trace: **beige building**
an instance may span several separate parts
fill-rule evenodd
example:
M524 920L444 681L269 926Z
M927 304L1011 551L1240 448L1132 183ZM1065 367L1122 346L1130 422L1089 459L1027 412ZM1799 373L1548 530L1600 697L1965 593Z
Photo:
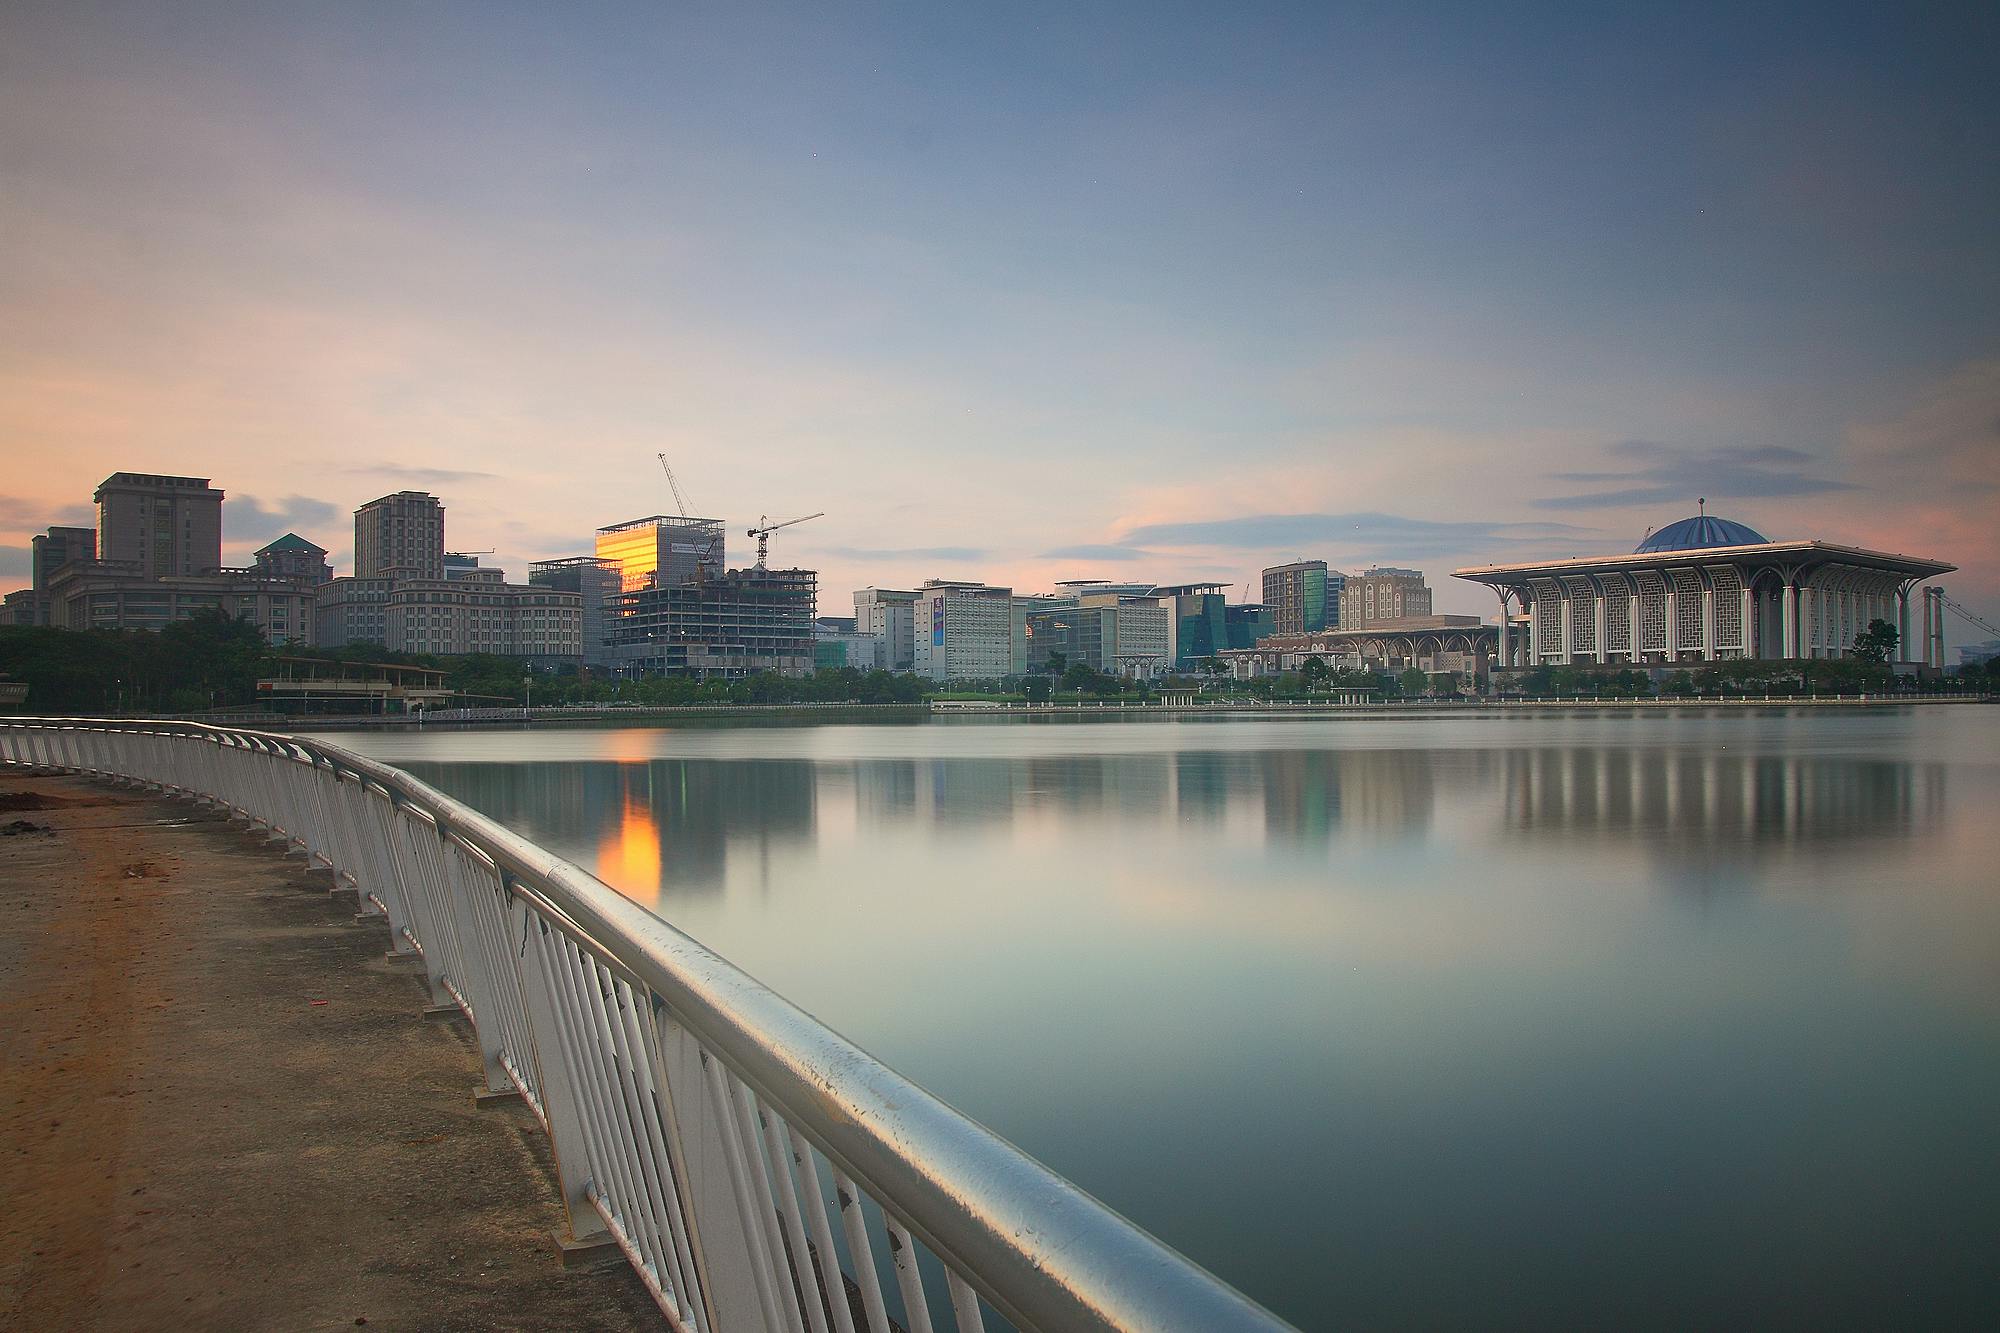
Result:
M215 570L192 576L152 577L130 564L100 561L77 561L65 565L53 576L48 593L49 625L59 628L157 631L209 609L248 620L274 645L296 640L308 646L316 644L316 600L314 586L303 580L270 577L249 570Z
M445 509L441 501L427 492L403 491L368 502L355 511L355 573L359 578L396 578L441 579L445 577Z
M1375 567L1347 577L1339 595L1338 627L1343 630L1362 630L1379 628L1390 622L1418 619L1433 616L1433 596L1421 571L1388 567Z

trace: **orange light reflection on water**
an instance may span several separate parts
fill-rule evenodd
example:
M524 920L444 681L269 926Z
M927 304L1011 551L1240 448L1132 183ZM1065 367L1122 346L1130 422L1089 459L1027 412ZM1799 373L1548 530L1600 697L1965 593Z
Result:
M617 824L598 848L596 871L598 877L635 901L651 906L658 903L661 871L661 842L659 830L647 792L629 782L624 791Z

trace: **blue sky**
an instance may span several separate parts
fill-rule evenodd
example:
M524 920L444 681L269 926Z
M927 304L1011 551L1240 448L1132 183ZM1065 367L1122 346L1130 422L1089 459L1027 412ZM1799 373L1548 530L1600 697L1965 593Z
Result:
M292 527L345 555L356 503L410 485L445 497L454 547L498 547L503 565L587 550L591 527L672 507L653 452L667 450L697 507L732 519L828 511L774 540L774 554L820 568L828 613L856 586L982 575L1031 589L1086 575L1246 581L1276 558L1422 565L1449 609L1490 609L1445 576L1458 563L1624 549L1701 497L1774 537L1825 537L1951 559L1960 598L2000 612L2000 12L1989 7L1185 6L14 6L0 14L0 444L12 466L0 507L0 571L17 583L24 539L118 467L211 475L228 490L236 555Z

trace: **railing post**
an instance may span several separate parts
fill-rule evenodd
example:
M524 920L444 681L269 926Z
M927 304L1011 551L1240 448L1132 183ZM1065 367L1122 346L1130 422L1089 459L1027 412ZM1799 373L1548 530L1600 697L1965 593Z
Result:
M746 1329L777 1333L783 1328L754 1260L753 1236L762 1241L761 1222L747 1213L736 1183L747 1165L731 1150L730 1123L711 1091L707 1066L712 1058L663 1005L656 1005L652 1018L657 1040L657 1080L672 1118L668 1127L684 1178L684 1196L702 1288L708 1299L713 1327L722 1330Z
M527 912L524 950L520 961L521 979L538 1070L537 1082L545 1111L559 1187L573 1239L582 1242L604 1239L610 1231L590 1199L591 1170L578 1083L569 1063L571 1043L563 1017L558 1012L558 998L551 975L549 928L537 913Z

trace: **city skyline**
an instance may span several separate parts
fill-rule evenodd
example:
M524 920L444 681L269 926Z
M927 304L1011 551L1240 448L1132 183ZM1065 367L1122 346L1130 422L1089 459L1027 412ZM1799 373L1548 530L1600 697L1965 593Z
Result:
M225 563L295 530L352 567L352 509L398 489L430 490L448 505L454 549L496 547L499 567L588 552L595 527L676 508L653 453L665 450L696 508L745 530L759 514L828 516L773 538L773 563L818 569L835 614L844 590L958 576L1031 589L1082 576L1244 584L1293 557L1425 568L1444 611L1491 615L1490 597L1445 576L1456 566L1631 549L1645 532L1707 507L1779 539L1813 536L1950 559L1953 594L1988 615L1999 607L2000 172L1980 127L1997 119L1991 15L1794 11L1591 17L1541 10L1362 17L1261 9L1223 27L1196 11L1046 12L1017 23L957 14L664 16L608 7L597 24L439 6L418 15L239 15L16 7L0 20L0 227L0 424L14 468L0 499L0 588L26 586L31 533L87 521L89 489L115 470L210 476L225 490Z

